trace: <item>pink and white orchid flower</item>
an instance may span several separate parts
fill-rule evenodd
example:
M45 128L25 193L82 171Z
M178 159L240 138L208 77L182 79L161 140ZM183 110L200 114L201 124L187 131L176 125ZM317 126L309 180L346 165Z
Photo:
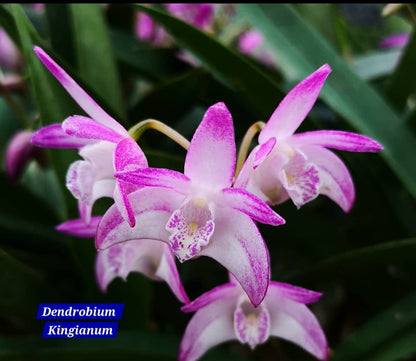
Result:
M283 283L271 281L266 295L262 303L256 308L250 303L242 289L232 277L230 283L219 286L204 294L180 309L185 312L196 312L189 322L182 339L179 354L179 361L195 361L211 348L221 343L233 340L237 340L253 349L258 345L267 341L270 336L276 336L296 344L321 360L326 360L328 355L326 337L317 319L305 305L317 301L323 294Z
M132 193L128 196L136 218L136 227L130 228L116 208L112 207L106 213L98 228L96 243L97 248L104 249L120 242L141 238L161 240L169 244L173 252L181 262L202 255L212 257L234 274L254 304L259 304L266 293L270 271L268 251L253 219L267 224L278 225L285 223L283 219L258 198L244 190L231 188L236 162L236 155L233 124L231 115L223 103L217 103L209 108L192 139L185 160L184 174L168 169L146 168L114 173L117 178L140 187L149 187Z
M120 277L125 281L130 272L138 272L155 281L165 281L179 301L183 303L189 303L189 299L183 287L175 262L175 258L171 251L169 246L165 243L147 239L137 239L129 242L117 244L105 250L97 252L95 267L97 283L103 292L107 291L108 286L116 277ZM61 232L83 238L90 238L95 237L98 225L101 220L102 216L96 216L91 219L90 224L86 225L82 220L78 219L67 221L59 225L56 229Z
M78 201L81 217L86 224L90 224L92 208L96 200L102 197L113 197L122 214L134 226L134 216L126 195L137 187L116 180L113 175L115 171L130 169L136 167L147 167L147 161L145 155L135 141L130 136L126 129L110 116L48 55L40 48L36 46L34 52L75 101L90 117L76 115L68 117L62 124L53 124L42 128L35 133L31 139L32 143L38 146L53 148L77 148L84 160L74 162L70 167L67 174L67 187Z
M298 208L322 194L326 195L335 202L346 212L350 210L353 204L355 196L354 186L350 174L343 162L332 152L325 148L333 148L341 150L360 152L376 152L382 149L381 145L369 137L349 132L326 130L312 131L298 134L294 134L313 106L331 69L326 63L301 82L289 92L276 109L258 136L259 145L254 148L244 165L235 183L235 187L245 189L272 205L281 203L290 198Z

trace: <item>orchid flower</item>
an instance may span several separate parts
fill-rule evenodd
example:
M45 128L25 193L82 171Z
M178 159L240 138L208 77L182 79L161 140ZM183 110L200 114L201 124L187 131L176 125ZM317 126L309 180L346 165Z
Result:
M90 117L76 115L68 117L62 124L53 124L42 128L35 133L31 139L32 143L38 146L53 148L77 148L84 160L73 162L67 173L67 187L78 201L81 217L86 224L90 223L93 205L96 200L102 197L113 197L123 216L134 226L134 216L131 210L131 206L127 200L127 194L137 187L117 181L113 176L114 171L128 169L136 167L147 167L147 161L145 155L126 129L110 116L48 55L40 48L36 46L34 49L35 53L75 101Z
M265 223L275 225L283 224L284 220L263 202L245 190L231 188L236 161L234 134L231 114L222 102L209 107L192 139L185 159L184 174L168 169L145 168L115 173L116 178L132 183L140 187L150 187L133 192L128 196L136 218L136 227L130 228L116 208L112 207L105 214L99 226L96 238L96 248L104 249L117 243L133 239L156 239L168 243L176 257L182 262L198 256L208 256L216 260L234 274L255 306L260 303L265 294L269 280L270 269L268 251L260 234L252 219Z
M180 309L185 312L196 312L189 322L182 339L180 346L179 361L195 361L211 348L221 343L233 340L237 340L253 349L258 345L267 341L270 336L275 336L297 344L320 360L327 360L327 342L319 322L306 305L317 301L322 294L283 283L271 281L266 295L262 303L256 308L250 303L240 286L231 278L230 283L219 286L204 294Z
M213 4L184 3L168 3L164 5L167 11L174 16L202 30L206 31L210 30L213 22L214 6ZM160 45L170 41L170 37L163 27L157 25L151 17L144 13L138 12L136 17L135 30L135 34L139 40L150 42L154 45Z
M165 243L147 239L137 239L130 242L117 244L103 251L99 251L96 258L95 269L97 282L100 288L104 292L107 290L108 286L116 277L120 277L125 281L130 272L138 272L155 281L165 281L179 301L183 303L189 303L189 299L184 289L175 263L175 259L171 251L169 246ZM96 216L91 219L90 224L86 225L82 220L78 219L67 221L59 225L56 229L61 232L83 238L93 238L96 234L98 225L101 220L102 216Z
M410 33L399 33L394 35L393 35L383 38L380 42L379 47L382 48L402 48L406 46L409 41L410 37Z
M272 55L268 49L264 45L264 40L263 36L261 32L255 29L252 29L247 31L240 36L238 40L238 50L243 54L252 56L265 64L272 67L275 63L273 59Z
M46 162L45 155L42 150L36 147L32 144L30 142L33 132L26 130L18 132L12 137L7 146L6 155L6 170L9 178L12 182L16 182L22 174L27 164L32 160L36 160L42 167Z
M22 69L24 65L24 61L22 56L20 52L14 43L4 29L0 27L0 68L5 69L12 71L18 72Z
M346 212L350 210L353 204L355 196L354 186L350 174L343 162L326 147L342 150L360 152L376 152L382 149L381 145L369 137L349 132L326 130L313 131L297 134L293 134L305 118L314 104L327 77L331 71L331 67L325 64L301 82L289 92L276 109L258 136L259 145L254 148L244 165L235 183L235 187L245 189L272 205L281 203L290 198L298 208L322 194L326 195L335 202Z

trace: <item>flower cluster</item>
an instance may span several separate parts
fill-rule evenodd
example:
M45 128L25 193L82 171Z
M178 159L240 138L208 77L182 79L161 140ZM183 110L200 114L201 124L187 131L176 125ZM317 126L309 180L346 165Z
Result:
M290 199L299 207L324 193L346 211L351 209L354 199L354 187L349 173L342 161L327 148L364 152L375 152L383 148L375 141L362 135L338 131L316 131L294 134L314 104L331 69L324 65L296 86L282 101L266 124L256 124L260 130L259 143L244 162L244 157L237 160L232 116L223 102L209 107L189 143L165 125L157 123L158 129L178 140L187 150L183 173L167 169L149 167L145 155L136 142L138 136L150 122L142 122L128 131L112 118L52 59L40 47L35 47L34 52L89 117L74 115L57 124L53 124L40 129L31 138L32 143L40 147L77 148L82 159L73 163L67 172L67 187L78 201L80 218L58 225L58 230L82 237L94 237L98 255L96 259L96 275L99 286L104 292L114 277L126 278L130 272L140 272L153 280L165 281L183 306L183 312L196 312L187 326L180 347L179 360L194 361L215 345L233 339L247 344L252 348L275 336L294 342L319 359L327 359L327 341L319 323L306 305L318 300L322 294L291 285L270 281L270 263L268 250L255 222L278 226L286 222L270 207ZM183 288L175 262L175 257L182 263L200 256L210 256L228 270L230 281L204 294L191 302ZM102 216L92 216L93 202L102 197L112 197L115 203Z

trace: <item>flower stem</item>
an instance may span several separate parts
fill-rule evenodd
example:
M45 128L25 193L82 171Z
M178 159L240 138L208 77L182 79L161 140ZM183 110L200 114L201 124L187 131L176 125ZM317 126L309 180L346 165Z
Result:
M156 130L172 139L186 150L189 148L190 142L184 137L176 131L170 127L163 123L157 120L153 119L148 119L138 123L129 130L129 134L137 141L141 135L148 129L152 129Z
M250 126L247 131L243 139L239 150L235 174L236 179L247 157L248 151L248 150L255 135L263 129L265 125L265 123L261 121L258 121Z

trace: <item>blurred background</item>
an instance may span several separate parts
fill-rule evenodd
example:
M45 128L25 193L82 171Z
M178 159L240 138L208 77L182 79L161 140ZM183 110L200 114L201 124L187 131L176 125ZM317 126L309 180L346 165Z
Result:
M78 217L76 201L65 187L65 175L69 164L80 158L75 150L35 150L27 143L31 133L44 125L61 122L69 115L84 114L33 54L33 45L41 46L110 114L127 128L149 117L165 122L190 140L207 107L222 100L232 112L238 146L249 125L259 120L266 121L286 93L301 80L326 62L333 68L315 106L299 130L332 129L357 132L376 139L386 149L378 154L337 152L349 168L356 187L356 200L353 208L347 215L324 195L298 210L291 201L273 208L288 221L281 227L259 226L270 252L273 280L289 283L325 293L320 302L311 305L327 336L332 361L375 361L416 360L416 98L416 38L413 31L416 20L414 5L398 4L214 4L210 21L197 23L191 14L172 11L168 5L64 4L1 4L0 9L0 151L3 160L0 179L0 360L176 360L180 340L191 315L182 313L178 302L165 283L154 282L137 273L131 273L126 282L118 278L111 283L106 294L100 291L95 280L94 267L96 252L93 239L81 239L61 234L53 229L61 222ZM39 302L120 302L126 304L116 339L42 339L43 321L35 320ZM305 351L283 340L272 338L252 351L237 342L228 342L208 352L201 360L314 360ZM178 265L184 286L191 300L227 280L227 270L205 257ZM176 144L159 133L148 131L139 141L152 166L182 170L185 152ZM103 214L112 203L111 199L100 199L94 207L94 214ZM7 161L7 153L15 148L23 161L11 167Z

